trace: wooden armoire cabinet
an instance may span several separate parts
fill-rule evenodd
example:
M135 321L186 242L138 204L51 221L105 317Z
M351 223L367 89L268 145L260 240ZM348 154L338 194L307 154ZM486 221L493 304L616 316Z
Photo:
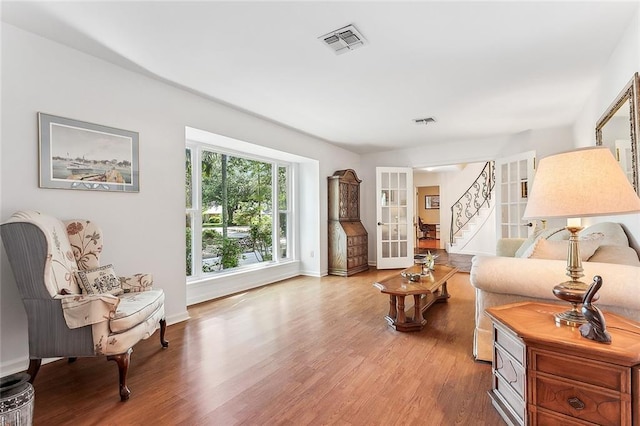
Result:
M368 269L368 237L367 232L360 221L360 180L353 169L337 170L332 176L328 177L328 217L329 221L328 240L329 250L328 273L333 275L348 276Z

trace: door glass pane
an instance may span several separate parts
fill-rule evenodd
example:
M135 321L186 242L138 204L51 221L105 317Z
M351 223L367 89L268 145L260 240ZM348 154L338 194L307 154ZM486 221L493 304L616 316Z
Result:
M390 193L390 199L389 201L390 205L397 205L398 201L398 191L396 190L391 190Z
M401 223L407 223L407 209L406 207L403 207L399 208L399 213L398 222Z
M509 222L513 223L517 223L519 222L518 211L518 206L516 205L511 205L510 208L510 218Z
M382 236L382 240L388 241L390 239L389 230L389 225L385 224L383 224L382 226L381 224L382 230L381 229Z
M400 190L399 193L399 205L404 206L408 205L407 204L407 192L409 191L404 190Z
M527 164L528 164L527 160L520 160L519 163L519 173L518 177L521 179L526 178L527 176Z
M390 243L390 256L396 258L394 257L398 257L398 243L394 241Z
M399 234L399 239L402 240L407 240L407 227L405 226L399 226L400 233Z
M407 242L405 241L401 242L400 243L400 257L406 257L407 255Z
M390 256L390 243L388 242L384 242L380 245L382 245L382 257L385 258L389 258Z
M388 188L390 187L389 182L390 178L389 177L389 173L381 173L381 187L384 188Z
M506 205L502 205L500 211L501 209L501 222L504 223L508 222L508 206Z
M395 189L399 188L398 187L398 173L390 173L390 188Z
M399 188L402 189L407 189L407 175L404 173L400 173L399 176Z
M381 206L388 206L390 197L389 192L388 190L382 190L381 193Z
M519 198L518 189L518 183L514 182L513 182L509 184L509 197L508 201L514 201L518 199Z
M505 183L508 182L508 163L507 165L506 163L501 165L501 183Z
M382 223L386 224L390 223L390 208L388 207L383 207L382 210Z

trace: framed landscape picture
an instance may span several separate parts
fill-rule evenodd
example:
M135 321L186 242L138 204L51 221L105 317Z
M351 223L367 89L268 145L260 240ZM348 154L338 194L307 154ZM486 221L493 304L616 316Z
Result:
M429 195L425 196L425 209L439 209L440 205L440 203L439 196L435 195Z
M75 120L42 113L38 113L39 131L39 152L40 188L50 188L134 192L139 192L139 167L138 163L139 135L135 132Z

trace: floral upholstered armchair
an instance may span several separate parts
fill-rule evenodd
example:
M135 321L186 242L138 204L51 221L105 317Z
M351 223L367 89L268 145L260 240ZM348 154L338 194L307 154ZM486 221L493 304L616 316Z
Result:
M112 265L99 266L102 247L102 232L93 222L86 220L63 221L35 211L22 211L16 213L0 227L2 238L28 318L29 350L30 361L28 371L33 383L41 364L42 358L55 357L67 357L72 361L79 357L106 355L108 360L116 361L119 371L121 401L128 400L130 393L126 381L132 347L137 342L150 336L159 328L162 348L169 346L164 337L166 327L163 289L152 289L153 277L148 274L137 274L131 277L117 277Z

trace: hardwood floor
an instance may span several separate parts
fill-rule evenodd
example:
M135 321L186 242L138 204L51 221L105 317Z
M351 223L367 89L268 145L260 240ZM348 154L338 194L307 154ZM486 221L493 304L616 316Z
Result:
M440 247L440 240L434 239L418 239L417 242L417 248L422 249L436 249Z
M426 329L415 333L403 333L392 330L383 318L388 309L388 297L372 287L372 283L399 271L370 271L347 278L331 276L321 278L299 277L230 297L194 306L189 309L191 320L167 327L169 349L161 350L158 333L134 347L128 381L132 394L128 402L119 402L116 365L103 357L79 359L72 365L60 360L43 366L35 382L35 425L150 425L307 425L330 424L353 425L504 425L485 393L491 386L491 365L474 362L472 355L474 293L468 281L468 274L458 273L449 282L450 302L433 306L428 312Z

